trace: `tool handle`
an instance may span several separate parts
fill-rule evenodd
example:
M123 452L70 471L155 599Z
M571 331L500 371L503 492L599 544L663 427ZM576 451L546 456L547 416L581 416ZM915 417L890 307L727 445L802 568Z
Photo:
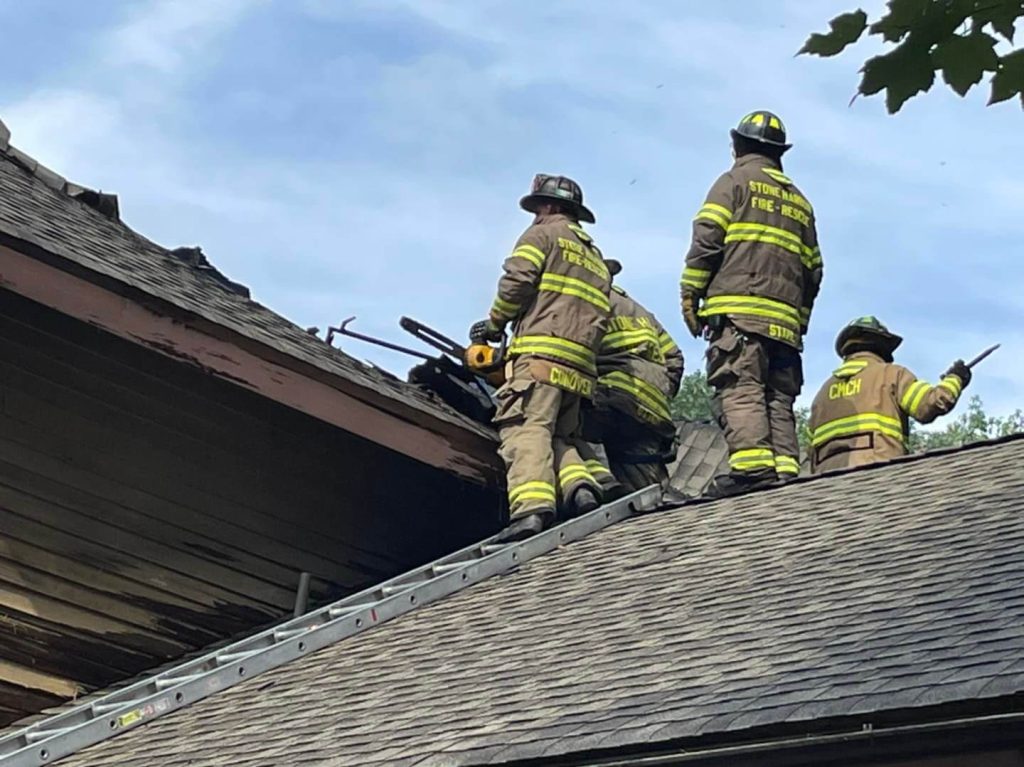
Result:
M409 317L402 316L400 320L400 326L405 330L424 342L443 352L461 360L465 357L466 348L443 334Z
M1000 348L1001 344L997 343L982 352L970 361L966 363L966 367L971 368L982 361L998 349Z

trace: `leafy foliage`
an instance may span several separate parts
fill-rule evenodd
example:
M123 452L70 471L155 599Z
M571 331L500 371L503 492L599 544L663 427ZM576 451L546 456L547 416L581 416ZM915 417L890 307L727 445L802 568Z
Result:
M957 417L943 429L938 431L928 431L912 428L909 445L912 452L959 446L978 441L1006 436L1024 431L1024 413L1020 409L1005 417L990 416L986 414L981 399L975 396L970 399L966 411Z
M712 407L713 389L707 385L705 374L699 370L684 376L681 382L679 392L670 404L670 411L674 420L697 421L709 421L714 419L714 413Z
M908 99L931 88L937 71L941 71L944 81L961 96L983 80L986 73L991 73L991 105L1019 95L1024 106L1024 49L1000 53L1000 38L1012 44L1016 21L1024 15L1024 0L889 0L887 12L867 27L867 15L861 10L840 15L830 21L830 32L811 34L799 52L832 57L859 40L866 31L896 46L885 53L868 59L861 69L862 78L857 91L865 96L885 91L888 112L896 113Z

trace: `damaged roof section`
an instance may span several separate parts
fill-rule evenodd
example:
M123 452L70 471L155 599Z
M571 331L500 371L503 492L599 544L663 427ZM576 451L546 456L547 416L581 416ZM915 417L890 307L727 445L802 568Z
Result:
M492 442L491 431L456 412L429 393L347 355L250 298L248 289L222 275L196 246L168 250L141 236L121 222L117 196L96 191L69 182L10 144L10 131L0 122L0 244L37 258L54 256L78 269L107 279L129 291L136 291L200 318L298 362L351 383L396 406L415 410Z
M573 754L626 757L700 741L702 748L734 742L939 719L969 713L1018 710L1024 685L1024 472L1024 437L837 475L798 481L784 488L632 518L521 565L519 569L422 608L68 758L67 767L301 762L308 765L478 765L567 758Z

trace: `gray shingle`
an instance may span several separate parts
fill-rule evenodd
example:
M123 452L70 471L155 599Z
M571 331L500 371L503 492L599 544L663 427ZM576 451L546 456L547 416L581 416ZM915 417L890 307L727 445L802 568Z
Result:
M206 765L234 764L294 746L296 763L341 766L396 760L425 765L485 764L529 756L551 756L591 748L629 747L689 736L713 737L748 728L797 723L813 731L815 719L870 714L1024 693L1024 549L1015 543L1024 533L1024 497L1019 490L1024 438L794 484L755 495L636 517L534 560L505 577L492 579L67 759L66 767L134 767L152 763ZM969 503L978 484L985 486L985 504ZM988 569L989 551L998 551L999 570ZM251 691L271 679L276 684L256 696Z

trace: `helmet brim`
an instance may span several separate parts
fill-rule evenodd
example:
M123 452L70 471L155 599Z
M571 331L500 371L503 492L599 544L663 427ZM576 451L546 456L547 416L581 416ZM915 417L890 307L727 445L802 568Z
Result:
M614 276L618 274L622 271L622 267L621 262L616 259L604 259L605 264L608 269L610 275Z
M892 333L880 333L861 328L857 328L848 333L846 328L836 339L835 348L837 355L842 358L846 356L844 350L851 343L857 341L864 345L877 350L884 356L890 357L902 343L904 339L899 335Z
M556 202L569 206L576 211L576 216L579 221L592 224L596 222L596 218L591 210L584 205L575 202L559 196L535 193L524 196L520 201L520 207L524 210L536 214L540 205Z
M790 143L780 142L758 137L747 136L738 132L736 129L730 129L730 137L735 141L738 137L746 140L773 146L778 147L785 151L791 149L793 145Z

